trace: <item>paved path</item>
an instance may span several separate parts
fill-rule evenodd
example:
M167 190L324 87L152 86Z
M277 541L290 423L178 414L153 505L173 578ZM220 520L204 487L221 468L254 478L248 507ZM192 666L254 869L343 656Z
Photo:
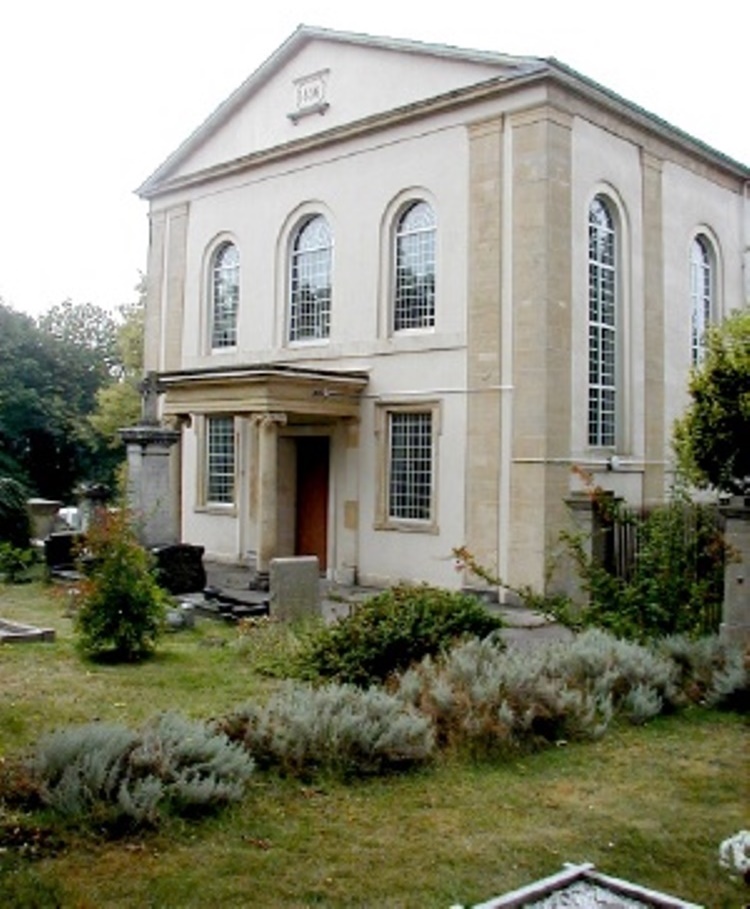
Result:
M571 631L538 612L521 607L493 605L492 609L500 614L506 624L501 636L511 646L531 646L558 640L570 640L574 636ZM321 584L321 610L325 620L332 621L347 615L354 604L377 594L379 590L371 588L340 586L323 580ZM248 590L247 583L248 573L240 569L212 564L207 564L208 585L218 588L224 593L238 600L258 603L268 600L268 594Z

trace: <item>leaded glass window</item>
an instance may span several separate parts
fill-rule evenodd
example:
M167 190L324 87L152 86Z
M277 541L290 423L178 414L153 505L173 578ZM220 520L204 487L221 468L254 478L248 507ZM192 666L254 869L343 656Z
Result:
M588 353L589 375L588 420L588 441L591 446L614 447L616 443L617 401L617 239L614 221L609 206L601 197L596 197L590 206L588 229L588 298L589 314Z
M690 265L691 291L691 359L694 366L699 365L705 354L706 332L710 323L713 306L713 290L714 282L711 250L705 237L699 236L692 242Z
M318 214L306 221L296 235L292 249L291 264L291 283L289 333L290 342L328 338L330 331L332 253L333 246L332 236L326 219Z
M235 477L235 443L234 422L232 417L208 417L206 434L207 444L206 498L207 503L230 504L234 502Z
M235 346L237 342L237 324L239 300L239 252L233 243L224 243L214 254L211 273L212 318L211 343L213 348L219 348Z
M397 225L395 246L394 331L433 327L435 319L435 254L436 222L432 208L424 200L413 204L402 213Z
M433 416L431 411L421 412L390 412L389 417L388 505L388 516L392 519L426 521L431 520L433 475Z

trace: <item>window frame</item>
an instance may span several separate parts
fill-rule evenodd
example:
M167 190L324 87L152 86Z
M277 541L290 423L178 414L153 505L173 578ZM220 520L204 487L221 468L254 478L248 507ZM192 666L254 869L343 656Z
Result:
M222 351L237 348L240 299L241 263L238 245L230 238L224 238L216 244L209 257L208 280L209 310L209 347L211 351ZM220 283L228 282L228 286L234 290L234 301L218 300L218 290ZM220 258L230 251L234 251L237 260L229 266L217 264ZM226 274L232 274L234 279L230 284L227 280ZM220 306L227 310L220 314ZM227 336L228 340L221 338L222 334Z
M294 345L317 344L328 343L330 336L333 290L333 269L334 237L328 218L321 212L317 211L310 214L300 221L292 233L289 246L288 267L287 331L286 329L287 344ZM313 269L313 273L325 271L327 275L327 295L320 297L320 288L314 288L315 298L306 305L312 311L305 313L299 312L303 302L298 298L298 285L301 267L299 263L304 263L305 270ZM306 232L312 229L317 221L327 232L327 243L307 249L298 249ZM314 334L304 330L304 322L311 322L317 329ZM300 329L299 323L304 315L303 325ZM319 266L323 258L323 269Z
M442 430L441 403L433 399L407 403L396 401L379 402L376 406L376 428L379 475L375 529L435 534L439 533L438 516L439 440ZM427 497L427 516L416 517L395 513L392 508L394 455L393 444L393 417L429 416L429 489ZM412 484L411 493L415 490Z
M200 437L199 510L235 513L237 506L238 437L235 417L230 414L219 413L202 416ZM212 452L212 446L216 439L216 435L213 430L221 423L225 431L223 441L231 440L231 448L228 455L224 454L224 459L229 465L220 474L216 469L216 460L221 458L221 453ZM221 479L227 483L229 491L227 498L217 498L213 496L212 485L214 478Z
M717 317L717 302L716 298L717 278L717 259L714 244L704 231L699 231L692 238L690 248L690 356L691 366L696 367L702 363L706 353L706 332ZM700 250L700 262L696 254Z
M623 326L622 299L622 232L616 204L608 195L599 192L592 198L587 210L587 404L587 444L590 448L616 450L620 445L622 413L622 338ZM597 216L597 209L607 217L603 224Z
M437 219L433 203L422 197L413 197L400 206L393 223L391 278L391 310L390 327L393 334L433 331L436 323ZM402 262L407 257L410 262L416 257L429 263L432 286L427 291L429 303L426 307L414 293L408 295L401 280ZM420 208L428 213L430 223L425 225L405 226L405 222ZM417 285L415 289L421 296L422 289Z

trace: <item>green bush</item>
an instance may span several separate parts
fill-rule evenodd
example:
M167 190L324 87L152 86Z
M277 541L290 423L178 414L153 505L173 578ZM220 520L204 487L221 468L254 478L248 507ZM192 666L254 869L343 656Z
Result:
M372 597L357 607L351 615L311 635L303 647L298 662L302 674L364 686L383 682L394 672L400 671L429 654L436 654L463 637L485 637L501 627L503 622L474 597L424 585L416 587L399 586Z
M33 549L20 549L7 542L0 542L0 573L5 583L14 584L23 581L26 573L35 564L36 558Z
M27 493L23 486L15 480L8 477L0 477L0 541L8 543L14 548L24 550L29 548L31 535L31 525L27 507Z
M285 774L303 776L320 770L343 775L366 775L404 768L430 760L433 752L434 740L430 721L382 690L375 688L363 690L355 686L330 684L320 688L288 683L264 706L248 705L226 718L220 726L232 739L242 741L260 766L275 769Z
M87 530L85 561L87 576L80 585L75 601L79 649L88 656L98 657L107 655L118 661L138 661L152 652L163 626L165 611L171 601L169 595L159 587L155 579L153 558L138 542L124 512L103 516Z
M30 764L42 802L58 814L75 823L113 830L157 824L163 814L189 815L210 811L241 798L254 764L245 750L208 725L186 719L178 714L168 713L154 719L138 733L118 724L96 723L66 728L50 734L38 743Z
M587 551L586 539L579 534L562 534L589 599L582 607L550 606L550 610L562 622L578 628L599 627L616 635L643 641L676 634L703 636L718 632L723 594L724 563L728 556L726 544L710 507L694 504L682 488L673 488L670 501L644 515L631 514L610 499L596 486L589 491L604 528L618 521L632 524L638 542L634 564L625 577L610 571Z

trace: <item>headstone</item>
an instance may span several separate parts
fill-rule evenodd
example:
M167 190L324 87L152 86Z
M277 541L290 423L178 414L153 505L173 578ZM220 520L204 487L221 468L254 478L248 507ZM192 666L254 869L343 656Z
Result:
M76 532L67 531L51 533L44 541L44 550L45 564L48 571L69 571L75 569L84 535Z
M190 544L171 544L155 547L152 551L156 559L157 567L157 579L160 585L173 594L192 593L202 591L206 585L206 572L202 559L204 552L204 547Z
M271 560L269 581L270 589L270 610L273 617L288 621L320 616L321 612L320 585L320 571L317 556L302 556L300 557L276 558Z

